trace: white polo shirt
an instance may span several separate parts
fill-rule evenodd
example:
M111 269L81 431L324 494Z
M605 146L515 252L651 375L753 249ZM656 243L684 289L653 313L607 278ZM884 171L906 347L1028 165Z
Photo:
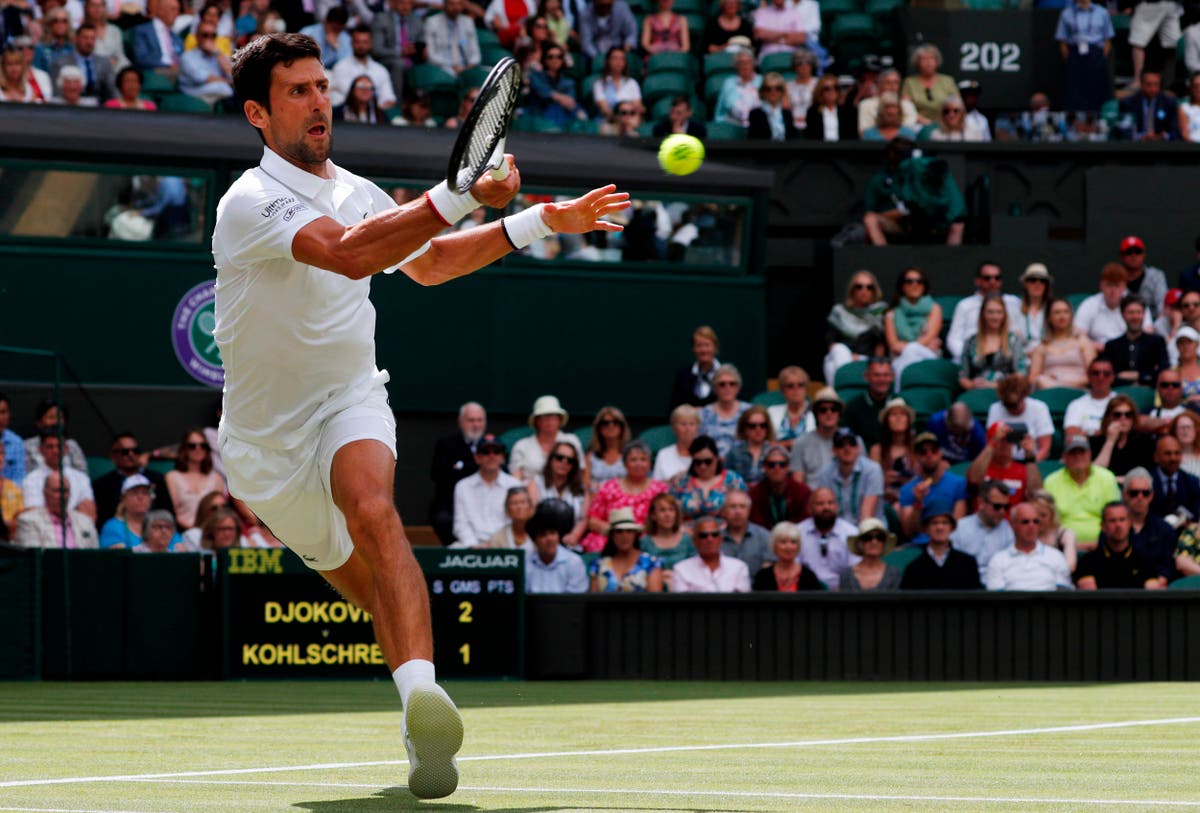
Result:
M739 559L720 554L718 567L714 570L709 568L698 555L686 559L676 564L672 570L671 593L715 593L750 592L751 588L750 574L747 565Z
M1105 303L1103 293L1096 293L1081 301L1074 318L1074 325L1086 333L1093 342L1106 342L1124 335L1127 328L1119 306L1110 309ZM1150 317L1150 309L1146 308L1143 323L1143 331L1153 332L1153 323Z
M265 147L261 163L235 181L218 205L212 246L217 270L214 335L225 370L223 427L228 434L245 442L274 449L291 449L300 445L323 420L363 398L386 374L375 367L375 311L369 299L370 277L356 280L294 260L291 243L300 229L324 215L347 227L397 204L377 186L328 162L335 175L330 180L302 171Z
M1069 568L1062 552L1038 541L1034 550L1027 553L1018 550L1014 544L996 553L988 562L985 586L989 591L1052 591L1060 589L1074 589Z
M1063 424L1064 428L1073 426L1079 427L1084 434L1091 435L1097 434L1100 430L1103 417L1109 402L1115 394L1111 392L1106 397L1098 399L1086 394L1070 402L1065 410Z

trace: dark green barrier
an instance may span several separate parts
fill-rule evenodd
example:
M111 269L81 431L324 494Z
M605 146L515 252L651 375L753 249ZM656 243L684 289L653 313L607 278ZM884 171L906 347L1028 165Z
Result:
M227 678L330 677L381 677L388 671L368 615L337 595L325 581L288 550L222 550L218 560L224 624L224 674ZM416 549L429 588L436 650L435 661L440 677L520 677L523 671L523 554L516 551L477 552Z
M4 620L0 627L0 679L39 678L41 671L40 561L35 551L0 545L0 617Z

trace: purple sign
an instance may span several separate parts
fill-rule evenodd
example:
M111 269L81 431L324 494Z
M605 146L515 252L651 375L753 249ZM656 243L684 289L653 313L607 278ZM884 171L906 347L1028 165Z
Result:
M172 342L175 353L184 369L195 379L213 388L222 388L224 381L224 373L214 334L216 322L214 309L215 301L215 286L213 281L207 281L192 288L183 296L176 308L172 322Z

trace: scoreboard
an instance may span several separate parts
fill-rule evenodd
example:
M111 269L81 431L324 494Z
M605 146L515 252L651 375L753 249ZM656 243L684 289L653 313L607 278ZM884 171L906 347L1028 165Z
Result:
M388 668L374 636L370 615L339 596L324 580L287 549L232 549L218 553L217 563L222 612L224 674L226 678L386 677ZM478 551L416 548L414 552L425 575L430 598L437 674L447 678L487 678L522 677L524 662L524 553L516 550Z

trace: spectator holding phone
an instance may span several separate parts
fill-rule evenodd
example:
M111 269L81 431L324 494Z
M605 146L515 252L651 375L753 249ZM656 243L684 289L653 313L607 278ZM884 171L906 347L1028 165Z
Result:
M1042 478L1034 459L1034 444L1031 436L1007 423L997 422L988 427L987 445L967 470L967 482L976 489L986 482L999 482L1004 484L1009 492L1010 502L1013 506L1024 500L1026 493L1042 487ZM1014 460L1014 446L1019 444L1026 456L1025 462Z

